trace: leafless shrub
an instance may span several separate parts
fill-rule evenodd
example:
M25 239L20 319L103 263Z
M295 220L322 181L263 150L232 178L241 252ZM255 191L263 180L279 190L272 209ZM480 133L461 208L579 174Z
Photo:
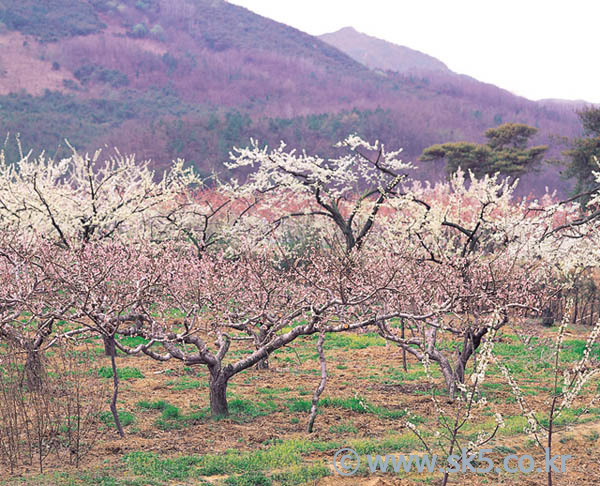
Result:
M6 342L0 349L0 460L0 464L5 464L13 474L24 466L36 465L41 473L49 456L55 456L57 460L79 466L81 458L89 452L98 433L97 412L106 395L105 384L88 378L95 368L93 355L87 348L61 342L38 360L41 366L35 387L28 381L26 364L28 354Z

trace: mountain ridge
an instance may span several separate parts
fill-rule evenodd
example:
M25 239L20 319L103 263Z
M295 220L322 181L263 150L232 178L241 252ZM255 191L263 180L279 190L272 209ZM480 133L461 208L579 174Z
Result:
M358 31L354 27L348 26L333 32L320 35L318 37L333 46L344 52L357 61L369 68L395 71L401 73L431 71L438 71L448 73L454 73L442 61L421 51L387 41Z

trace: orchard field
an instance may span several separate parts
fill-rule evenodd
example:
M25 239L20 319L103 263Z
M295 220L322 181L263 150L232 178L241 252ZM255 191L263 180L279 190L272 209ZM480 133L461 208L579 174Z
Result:
M122 382L118 407L127 438L119 439L109 414L103 412L85 433L91 446L79 469L68 463L68 455L49 457L40 476L35 465L24 468L22 476L4 477L6 484L47 485L175 485L230 484L234 485L273 484L297 485L306 484L438 484L439 474L372 474L365 465L354 478L345 479L336 474L331 465L334 453L342 447L352 447L362 455L404 453L424 450L420 441L405 427L409 409L412 421L425 431L437 428L436 413L429 396L441 397L446 393L440 375L433 371L434 381L429 383L419 362L409 357L406 372L402 368L402 353L374 333L337 336L325 342L329 381L321 400L314 433L307 435L306 429L313 392L319 382L316 339L307 338L271 357L270 370L248 369L229 385L230 418L210 420L206 372L193 367L157 363L140 357L117 357ZM501 410L506 424L490 447L495 465L508 453L529 454L541 461L544 454L523 431L527 423L500 373L491 369L481 391L489 403L464 431L465 438L475 439L479 430L494 428L493 410ZM600 431L600 407L594 406L580 416L577 425L557 433L556 453L572 454L566 475L556 474L556 484L590 484L590 478L600 477L598 450ZM496 345L497 356L510 364L521 384L529 404L543 411L553 383L545 361L530 362L544 345L528 348L509 330ZM95 395L94 409L107 410L110 381L104 348L97 340L79 348L90 352L89 371L83 376L84 387L101 388L107 393ZM543 474L468 474L453 475L453 484L545 484ZM585 342L576 335L587 330L579 328L566 340L562 358L571 363L579 359ZM571 421L580 411L576 405L565 412L564 421ZM550 342L556 337L556 328L539 334ZM585 395L589 400L596 390L591 387Z
M595 188L567 201L515 198L516 182L491 175L478 178L459 170L434 188L411 180L412 165L400 160L400 152L350 136L338 144L340 157L330 159L257 145L233 151L228 167L240 180L202 179L178 160L163 174L155 174L132 157L77 154L59 161L23 157L18 161L0 160L0 482L9 485L189 485L246 486L254 485L539 484L587 485L599 480L600 398L599 366L600 302L598 287L600 192ZM565 471L499 472L369 471L367 454L436 454L441 462L464 449L470 455L487 448L495 467L509 454L530 455L538 467L547 455L570 454ZM341 476L334 467L334 454L345 447L357 452L361 465L353 476Z

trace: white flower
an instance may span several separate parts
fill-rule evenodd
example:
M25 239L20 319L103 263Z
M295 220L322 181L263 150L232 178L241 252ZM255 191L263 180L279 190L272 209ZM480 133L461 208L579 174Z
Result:
M496 422L499 428L503 428L505 427L505 423L501 414L497 412L496 412L494 416Z

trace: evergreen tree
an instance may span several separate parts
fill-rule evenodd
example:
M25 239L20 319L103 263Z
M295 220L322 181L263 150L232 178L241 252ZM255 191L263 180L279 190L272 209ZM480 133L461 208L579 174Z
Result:
M488 129L485 133L485 137L489 140L487 144L479 144L468 142L454 142L434 145L425 149L420 157L421 161L431 161L445 158L447 162L447 170L449 177L460 167L464 170L470 170L478 177L499 172L503 175L518 177L538 164L547 150L548 146L538 146L527 148L529 140L537 133L537 129L524 124L512 123L506 123L497 127Z
M590 107L578 112L578 115L582 123L584 131L584 137L577 138L571 141L570 148L564 153L570 158L570 162L564 174L566 178L575 178L574 194L578 194L586 192L597 186L595 179L592 172L600 170L595 158L600 159L600 107Z

